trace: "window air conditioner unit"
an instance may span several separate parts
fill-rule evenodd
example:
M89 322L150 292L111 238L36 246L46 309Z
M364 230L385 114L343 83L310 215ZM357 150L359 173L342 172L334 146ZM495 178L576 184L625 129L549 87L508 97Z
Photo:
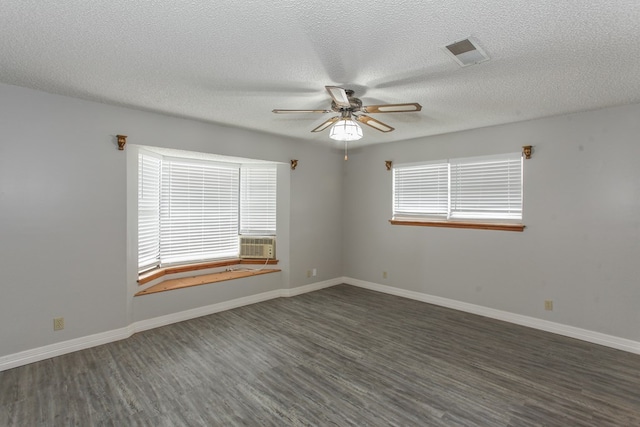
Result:
M240 258L246 258L250 259L254 258L263 259L275 259L275 237L240 236Z

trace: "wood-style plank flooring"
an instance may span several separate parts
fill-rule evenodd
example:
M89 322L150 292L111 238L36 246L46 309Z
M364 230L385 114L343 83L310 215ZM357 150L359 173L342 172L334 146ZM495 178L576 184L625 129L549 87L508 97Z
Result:
M233 426L346 425L369 426L640 426L640 356L486 318L344 285L295 297L272 300L136 334L129 339L46 360L0 373L0 426Z

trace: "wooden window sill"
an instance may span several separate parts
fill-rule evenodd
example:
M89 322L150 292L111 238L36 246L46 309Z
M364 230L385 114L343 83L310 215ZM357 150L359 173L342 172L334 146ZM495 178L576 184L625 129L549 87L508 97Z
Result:
M193 264L163 267L157 268L139 275L138 282L139 285L143 285L166 275L185 272L222 267L245 264L256 265L274 265L278 264L278 260L254 259L230 259L226 260Z
M432 227L459 228L508 231L522 232L526 226L522 224L502 223L490 223L461 221L428 221L406 220L400 220L392 219L388 221L393 225L421 226Z
M261 270L227 271L192 277L167 280L163 282L136 293L135 296L139 296L179 289L224 281L265 274L282 271L278 269L264 269Z

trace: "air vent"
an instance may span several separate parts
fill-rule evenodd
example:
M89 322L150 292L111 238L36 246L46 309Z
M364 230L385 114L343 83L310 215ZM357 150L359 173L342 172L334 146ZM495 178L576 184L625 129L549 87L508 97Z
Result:
M256 258L265 259L269 258L271 259L275 258L275 237L260 237L240 236L240 258Z
M479 46L476 40L470 37L445 46L446 52L462 67L480 63L489 60L488 56Z

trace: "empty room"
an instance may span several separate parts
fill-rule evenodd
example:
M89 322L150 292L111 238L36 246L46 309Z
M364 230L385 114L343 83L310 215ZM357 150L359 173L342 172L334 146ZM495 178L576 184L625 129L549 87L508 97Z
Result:
M640 49L640 4L636 1L380 1L322 2L62 0L4 0L0 6L0 426L483 426L640 426Z

